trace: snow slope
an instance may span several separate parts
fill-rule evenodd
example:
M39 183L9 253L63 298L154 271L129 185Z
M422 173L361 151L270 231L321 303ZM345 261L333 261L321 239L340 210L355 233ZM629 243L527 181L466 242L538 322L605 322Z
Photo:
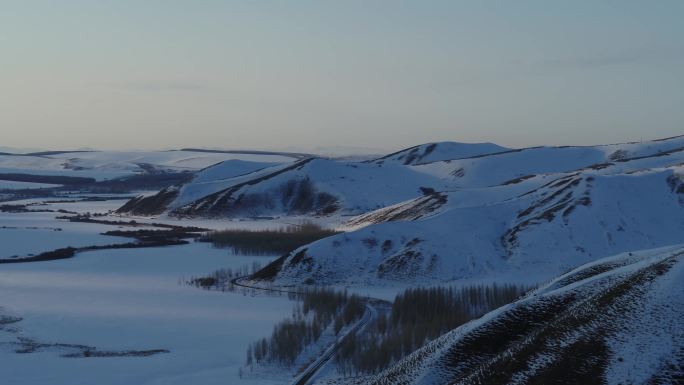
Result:
M353 382L357 384L386 385L489 384L594 383L621 384L679 383L684 377L684 325L681 321L684 314L684 247L676 246L652 250L626 253L592 262L557 278L514 303L503 307L447 333L376 376Z
M195 180L180 187L160 192L156 197L150 197L146 200L140 199L124 207L119 211L141 214L150 213L155 215L167 209L173 215L208 217L243 217L339 213L345 215L362 213L406 200L421 194L421 187L443 189L447 187L441 180L432 176L414 171L401 165L380 165L368 163L347 162L316 158L311 158L294 163L266 168L247 175L224 179L217 173L209 177L205 175L211 168L199 173ZM140 210L149 204L154 210ZM155 201L159 201L162 205L151 205ZM159 199L168 194L168 199Z
M433 191L445 191L483 189L503 184L516 184L527 179L526 188L538 187L561 174L589 168L594 170L612 166L615 172L628 172L627 163L651 163L650 168L664 163L658 158L677 156L684 148L684 137L676 137L658 141L583 147L544 147L510 150L491 144L436 143L418 146L369 162L351 162L327 159L310 158L293 163L277 165L239 176L232 172L215 167L207 169L191 182L162 191L156 196L145 199L139 198L122 208L120 212L141 215L156 215L164 213L189 217L229 217L280 216L306 214L327 215L334 213L345 215L361 214L400 203L405 200L418 198ZM477 194L492 195L490 191L478 190ZM505 191L512 193L519 186Z
M589 167L603 166L641 157L656 157L661 154L684 149L684 137L675 137L667 139L647 142L579 147L537 147L511 151L487 156L432 163L414 166L415 170L433 175L452 181L454 187L466 188L491 186L534 175L567 172Z
M353 218L347 224L351 232L324 239L296 250L284 259L275 280L279 284L291 284L304 282L375 285L415 282L435 282L506 279L524 283L541 282L586 262L624 251L654 247L684 242L684 189L681 178L684 173L684 151L674 151L668 154L619 162L595 168L584 168L571 172L539 175L510 184L433 193Z
M57 152L39 153L35 155L0 155L0 173L17 173L89 177L101 180L148 172L171 171L196 171L226 160L235 160L247 162L283 163L292 161L296 158L284 155L274 154L232 153L193 151L182 151L97 151L77 152Z
M441 161L479 156L509 151L510 149L491 143L474 143L442 142L424 144L409 148L384 156L372 161L379 164L393 163L407 165L413 165Z

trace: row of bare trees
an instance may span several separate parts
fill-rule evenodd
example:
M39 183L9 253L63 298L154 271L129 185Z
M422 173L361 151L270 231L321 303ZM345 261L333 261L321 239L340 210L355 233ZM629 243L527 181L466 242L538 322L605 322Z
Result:
M527 288L515 285L500 285L492 284L457 288L445 287L415 288L409 289L395 297L390 314L380 314L367 333L360 335L350 335L342 345L336 357L338 371L344 375L367 374L376 373L450 330L518 298Z
M284 320L275 326L271 338L264 338L251 344L248 349L246 362L248 366L255 364L267 363L276 363L286 366L291 366L306 347L317 342L327 327L333 327L334 333L338 334L344 327L350 325L363 315L365 307L362 300L359 296L325 288L313 288L305 291L298 295L302 305L297 305L294 309L292 317Z

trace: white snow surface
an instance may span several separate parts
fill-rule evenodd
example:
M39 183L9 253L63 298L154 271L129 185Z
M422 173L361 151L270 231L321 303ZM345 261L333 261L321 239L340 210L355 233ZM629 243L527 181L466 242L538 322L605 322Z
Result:
M412 165L426 163L479 156L508 151L511 149L491 143L470 143L448 142L436 142L434 143L428 143L402 150L375 160L376 163L387 163L408 164Z
M292 169L292 165L280 165L256 171L250 174L224 179L213 173L211 178L204 175L210 168L199 174L196 180L182 186L178 198L168 207L172 210L185 206L200 207L212 206L223 197L228 189L237 188L233 196L248 195L256 196L269 203L254 208L255 214L276 216L287 214L289 207L283 196L289 182L310 181L315 191L330 194L337 198L342 214L357 214L384 207L421 194L420 187L429 187L441 190L449 186L442 181L429 175L413 171L403 166L389 164L384 166L368 163L344 162L318 158L302 162L300 166Z
M684 242L684 190L682 182L684 151L678 150L682 138L653 143L574 148L541 148L471 159L477 161L537 151L548 154L548 159L537 158L529 166L554 168L565 172L550 172L512 183L484 187L493 180L490 176L514 163L511 159L498 163L501 168L490 166L480 173L480 182L473 187L463 187L439 193L445 202L438 202L428 210L423 204L431 198L423 197L380 209L353 219L347 228L354 231L328 238L303 247L291 254L275 282L290 284L311 278L320 283L332 284L377 285L412 282L443 282L478 279L510 279L523 283L542 282L584 263L621 252ZM618 149L639 157L657 152L657 156L612 162L604 167L584 168L586 162L570 163L566 154L579 152L597 155L592 161L605 159L605 154L614 154ZM560 166L555 163L554 152L560 152ZM514 175L496 176L499 181ZM305 258L296 257L302 250Z
M0 268L0 315L24 318L9 329L0 329L0 371L3 383L20 384L110 384L114 385L191 384L271 384L284 382L259 378L239 379L238 370L244 363L245 352L249 343L269 335L274 324L290 314L293 303L285 297L252 296L235 293L207 291L179 284L180 279L207 274L218 268L231 267L236 268L257 261L264 263L270 258L235 256L201 243L160 248L124 250L111 250L83 253L72 259L28 264L4 265ZM44 343L84 344L103 350L132 350L167 349L171 352L148 357L68 358L59 356L64 352L56 348L34 353L16 354L8 343L17 341L21 337Z
M10 190L25 189L30 189L49 188L58 187L61 185L41 183L25 182L14 181L4 180L0 180L0 190L6 189Z
M414 166L413 169L453 181L454 187L466 188L494 186L517 178L540 174L569 172L594 165L628 159L655 155L684 148L684 137L676 137L671 139L637 143L576 147L534 147L481 157L438 162Z
M180 151L104 151L70 152L46 155L0 155L0 173L22 173L46 175L56 175L90 177L100 180L124 176L144 172L144 167L151 167L158 170L167 171L196 171L227 160L234 160L249 163L281 163L290 162L295 159L288 156L273 154L220 153L178 150Z
M669 364L681 364L684 335L682 296L684 280L684 245L676 245L654 249L624 253L594 261L562 275L528 294L524 298L495 310L478 319L465 324L449 332L408 356L378 375L337 383L364 384L438 385L446 382L458 384L462 383L451 379L476 372L480 377L487 372L487 365L494 363L499 359L508 360L515 358L517 346L511 346L506 350L476 366L469 372L464 372L450 360L449 355L453 346L469 337L475 338L488 328L500 328L498 322L516 309L537 304L553 298L576 298L580 312L591 304L591 298L611 288L634 281L636 286L630 286L622 297L608 297L621 302L621 306L616 308L609 304L599 311L596 319L589 323L585 330L576 330L578 336L602 325L610 331L602 336L608 347L608 363L603 371L608 384L645 384L655 376L666 375ZM516 373L512 376L524 384L528 376L534 376L535 370L541 368L558 359L551 352L544 355L536 355L536 360L525 370ZM665 272L655 274L654 278L641 281L632 279L641 273L664 263L671 267ZM537 348L542 349L546 346L556 347L557 353L562 353L563 346L572 342L573 335L566 334Z

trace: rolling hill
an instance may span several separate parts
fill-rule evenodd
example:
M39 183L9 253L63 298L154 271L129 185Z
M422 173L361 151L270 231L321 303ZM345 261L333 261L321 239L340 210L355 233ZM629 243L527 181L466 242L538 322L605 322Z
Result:
M457 188L429 193L407 201L357 216L345 222L348 232L304 246L281 259L277 274L271 277L276 283L287 285L304 282L354 284L398 284L412 282L438 282L504 279L529 283L541 282L584 263L624 251L664 246L684 242L684 188L682 182L684 151L671 145L664 147L674 149L640 156L564 172L539 174L489 187ZM553 158L546 158L546 163L554 163Z
M639 252L630 252L602 259L580 267L555 279L514 302L445 334L373 377L355 379L348 383L373 385L502 384L676 384L684 380L684 336L681 320L684 315L684 273L683 248L678 246Z
M23 154L0 154L0 174L5 173L39 175L53 175L94 178L98 180L111 179L140 174L171 172L194 172L226 160L239 160L249 162L263 162L280 163L293 161L297 156L277 153L231 152L216 152L200 150L179 150L172 151L57 151Z
M472 143L444 142L439 142L435 143L428 143L408 148L371 161L378 164L385 164L390 163L408 165L414 165L442 161L480 156L510 151L510 149L491 143Z
M336 214L347 215L363 213L397 203L421 194L420 188L441 189L446 187L440 179L397 165L380 165L358 162L344 162L319 158L310 158L292 163L264 168L248 174L230 178L223 178L223 174L214 172L215 167L227 168L220 165L202 171L189 183L165 190L154 196L138 198L120 209L121 213L132 213L140 215L153 215L165 212L173 216L225 218L294 215L325 215ZM150 202L161 202L163 205L155 205ZM168 196L169 200L159 199Z

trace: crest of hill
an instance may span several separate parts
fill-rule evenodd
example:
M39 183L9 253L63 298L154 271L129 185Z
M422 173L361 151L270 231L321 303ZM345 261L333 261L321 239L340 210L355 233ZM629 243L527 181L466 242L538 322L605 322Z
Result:
M160 192L156 198L139 198L123 207L119 212L143 215L167 214L193 217L232 218L239 217L303 215L361 214L441 191L466 190L484 197L491 197L495 203L497 194L503 193L511 199L513 191L536 187L565 173L586 169L617 168L629 162L640 161L645 164L651 162L651 167L658 164L659 159L684 149L684 138L677 137L650 142L580 147L542 147L514 150L414 165L406 163L434 160L434 156L455 153L449 150L449 143L421 145L371 162L353 162L319 158L312 158L269 166L262 164L251 166L229 163L202 171L193 181ZM500 146L484 144L471 146L502 150ZM493 188L501 185L515 185L510 189ZM153 205L148 204L151 199L157 203ZM426 206L435 207L436 201Z
M143 215L163 212L180 216L224 218L293 215L327 215L335 213L345 215L356 215L410 199L421 194L421 187L430 190L440 190L446 187L438 178L413 170L401 165L382 165L360 162L348 162L319 158L311 158L291 163L269 167L236 177L222 178L220 172L208 178L207 173L214 171L215 167L202 171L189 183L163 191L156 195L175 195L170 199L161 200L157 197L136 198L136 202L129 202L121 211ZM153 201L164 203L164 207L156 207L152 210L138 210Z
M98 180L111 179L135 175L154 174L180 172L195 172L215 164L228 160L236 160L246 162L269 163L280 163L291 162L297 158L287 155L271 153L235 152L215 152L184 150L177 151L53 151L29 154L0 154L0 173L7 173L37 175L52 175L86 177L94 178Z
M507 277L527 283L541 282L581 264L622 251L669 245L684 242L684 186L681 181L682 165L610 174L603 170L588 170L544 179L540 178L495 188L482 194L472 194L461 190L434 194L375 212L350 221L352 226L366 226L357 230L327 238L302 247L283 259L279 272L271 277L279 284L291 284L305 282L373 285L487 279ZM669 161L679 164L683 160L680 153Z
M587 168L601 168L643 158L655 158L684 149L684 136L640 142L590 146L533 147L474 157L419 164L411 167L417 170L452 182L453 186L459 188L489 187L537 175L569 172Z
M433 143L428 143L408 148L371 161L379 164L386 163L396 163L406 165L414 165L433 162L471 157L503 152L510 151L510 149L491 143L470 143L448 142L437 142Z

